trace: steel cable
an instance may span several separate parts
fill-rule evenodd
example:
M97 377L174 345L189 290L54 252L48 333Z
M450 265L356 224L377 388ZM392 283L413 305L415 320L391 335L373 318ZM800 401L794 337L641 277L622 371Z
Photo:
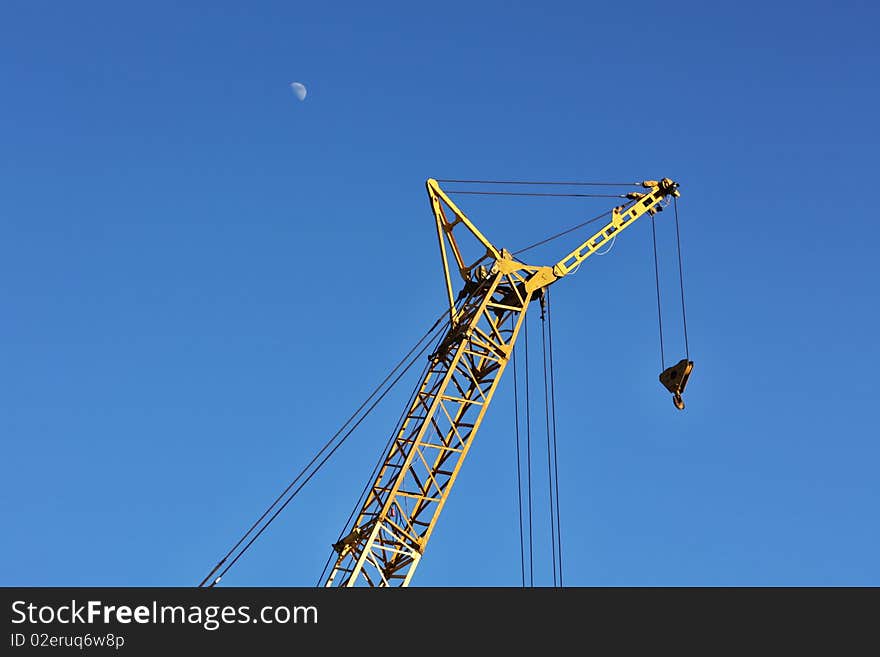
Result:
M294 479L253 524L201 582L198 587L203 587L244 542L247 538L260 524L305 474L309 469L336 440L345 429L376 395L414 351L436 330L445 314L444 311L428 331L391 371L341 427L324 445ZM253 542L252 539L233 561L214 581L210 586L214 586L219 580ZM391 388L409 368L412 364L411 362L391 385ZM351 429L330 453L334 452L350 434ZM390 391L389 387L380 397L377 403ZM352 430L365 418L366 413L355 425ZM375 402L367 412L367 414L376 406ZM321 468L326 458L316 467ZM295 495L303 486L294 491ZM269 521L277 517L277 512ZM306 481L315 474L316 469ZM265 530L265 525L258 534ZM289 503L291 497L282 507Z
M483 180L447 179L437 179L437 182L445 183L464 184L485 184L508 185L539 185L562 186L638 186L642 183L635 182L631 183L619 182L585 182L577 181L573 182L551 181L513 181Z

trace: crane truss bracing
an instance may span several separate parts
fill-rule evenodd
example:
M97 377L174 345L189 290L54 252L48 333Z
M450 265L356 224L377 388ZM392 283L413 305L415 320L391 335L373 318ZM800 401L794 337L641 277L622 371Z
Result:
M614 208L609 223L553 266L531 266L514 259L508 251L494 247L443 192L436 180L428 179L427 188L438 233L451 319L450 327L432 356L425 374L350 531L333 546L337 558L325 586L408 586L487 410L507 364L530 302L552 283L575 270L579 264L645 213L654 214L668 195L678 196L677 184L668 179L641 183L647 191L624 196L633 202ZM470 265L464 261L453 231L461 225L486 249L483 255ZM455 298L447 250L451 251L464 286Z
M510 354L531 296L524 289L522 276L498 273L478 283L461 305L456 323L442 341L425 376L350 534L336 546L339 556L326 585L404 586L408 585L491 400Z

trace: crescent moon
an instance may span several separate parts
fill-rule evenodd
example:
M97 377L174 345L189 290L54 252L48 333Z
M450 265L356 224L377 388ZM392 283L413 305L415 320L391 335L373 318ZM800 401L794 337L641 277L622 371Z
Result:
M307 92L306 86L301 83L297 82L293 82L289 85L298 99L298 100L302 101L306 98Z

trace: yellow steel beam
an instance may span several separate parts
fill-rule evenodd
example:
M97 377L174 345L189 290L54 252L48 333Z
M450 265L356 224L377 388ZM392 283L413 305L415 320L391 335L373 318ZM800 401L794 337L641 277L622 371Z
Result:
M482 421L508 360L531 297L527 293L520 303L509 308L493 308L490 303L510 296L512 287L522 283L514 276L497 273L480 281L458 310L459 326L450 330L446 346L434 354L429 368L354 524L348 534L352 540L338 543L336 561L326 586L405 586L409 583Z
M439 239L452 324L429 362L429 366L414 395L409 411L402 421L353 526L334 547L337 559L325 586L405 586L409 584L512 353L521 326L533 296L572 271L640 217L660 211L666 196L678 196L678 184L666 178L642 183L647 192L627 194L631 202L612 209L611 221L552 267L523 264L506 251L495 248L431 178L426 183ZM473 264L465 264L452 231L462 224L485 249L484 255ZM446 248L448 243L465 284L458 297L454 296ZM491 265L476 267L491 258ZM455 216L449 221L446 208Z
M679 196L678 184L667 177L659 181L644 181L641 185L649 191L642 193L632 193L627 195L632 202L613 208L611 220L605 226L551 267L542 268L527 284L530 291L544 287L577 269L583 261L598 251L622 231L646 213L653 215L664 208L662 203L667 196Z

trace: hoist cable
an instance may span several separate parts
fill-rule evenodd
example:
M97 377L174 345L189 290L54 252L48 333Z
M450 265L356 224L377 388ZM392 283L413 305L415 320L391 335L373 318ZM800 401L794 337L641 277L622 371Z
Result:
M522 460L520 450L519 404L518 399L518 380L517 369L516 350L513 349L512 358L514 386L514 404L516 455L516 474L519 528L521 560L522 587L525 588L525 552L523 518L521 467Z
M550 292L548 288L547 295L547 318L550 365L550 384L553 442L554 480L556 504L556 530L558 554L559 586L563 587L562 535L561 530L561 511L559 499L558 472L557 429L555 399L555 383L553 349L552 332L552 320Z
M494 196L510 196L533 197L558 197L581 198L627 198L626 195L618 194L594 194L572 193L550 193L528 192L504 192L465 190L445 190L447 194L477 195Z
M376 478L380 469L385 462L392 445L399 432L406 417L412 409L416 398L421 388L417 386L413 391L394 427L375 465L350 514L343 525L343 529L337 540L341 540L346 530L358 511L362 506L371 487L375 485ZM446 335L445 331L452 321L448 317L436 339L432 353L436 352ZM318 581L319 587L333 558L333 552L327 558ZM419 380L423 382L432 364L429 360L422 371ZM479 283L472 295L476 294L488 285L489 278ZM461 299L461 306L466 302ZM445 316L448 311L444 311Z
M548 354L547 345L544 298L542 298L541 316L542 338L542 361L544 382L545 426L547 442L547 457L550 519L552 576L553 586L557 585L555 520L554 489L552 449L550 422L550 408L548 374L547 359Z
M525 385L526 407L526 432L527 474L529 549L530 586L534 587L533 544L533 528L531 469L530 413L529 359L528 340L528 317L523 319L525 355Z
M678 254L679 275L681 296L682 316L683 328L686 353L686 357L689 361L689 353L687 327L686 321L685 302L683 283L683 277L682 258L679 225L679 219L677 207L677 199L673 196L674 213L675 217L677 250Z
M217 564L207 576L202 581L198 587L203 587L242 544L247 538L278 504L281 500L296 484L306 473L309 469L336 440L345 429L354 419L367 405L370 401L381 389L408 358L437 328L446 313L444 312L434 323L428 331L391 371L359 407L340 428L324 445L311 460L253 524L241 537L238 541ZM221 573L220 577L233 565L231 564ZM381 399L390 389L389 387L382 395ZM375 403L367 412L368 413L375 407ZM240 553L233 562L238 560L242 553ZM219 576L211 585L212 586L219 580ZM400 375L391 385L393 386L400 377ZM404 372L410 368L411 364L406 367ZM327 460L318 465L318 469ZM344 440L351 432L341 439ZM358 424L364 419L362 417Z
M416 388L410 398L409 402L405 407L381 453L377 462L357 500L350 514L343 525L343 532L340 533L337 540L340 540L357 512L362 506L364 499L371 487L375 484L375 480L378 472L385 460L385 456L389 451L393 442L399 431L399 426L412 406L413 399L418 392L418 388ZM326 561L318 580L318 587L323 582L326 571L333 559L333 553L331 552ZM421 379L424 379L431 362L428 362L423 369Z
M420 389L418 385L414 390L396 423L394 429L380 454L376 463L350 514L343 525L343 531L338 535L338 540L341 540L347 528L357 512L362 506L368 492L375 482L378 472L385 460L405 418L413 406L414 400ZM318 585L322 582L327 569L333 558L333 553L331 552L320 575ZM419 380L423 380L431 366L430 360L423 369ZM435 348L446 334L441 333L437 340ZM450 324L448 319L443 328Z
M653 243L655 278L658 313L658 319L660 339L661 371L665 370L665 362L663 342L662 316L661 309L661 303L658 260L655 225L654 217L652 214L651 219Z
M513 252L513 255L517 255L537 247L564 236L585 226L595 222L612 213L612 210L608 210L603 213L556 234Z
M335 445L308 476L288 497L285 501L242 548L229 564L221 571L219 575L209 587L213 587L235 564L295 497L337 450L375 407L388 393L425 351L429 345L426 345L400 373L391 384L373 403L368 409L344 435L340 441Z

